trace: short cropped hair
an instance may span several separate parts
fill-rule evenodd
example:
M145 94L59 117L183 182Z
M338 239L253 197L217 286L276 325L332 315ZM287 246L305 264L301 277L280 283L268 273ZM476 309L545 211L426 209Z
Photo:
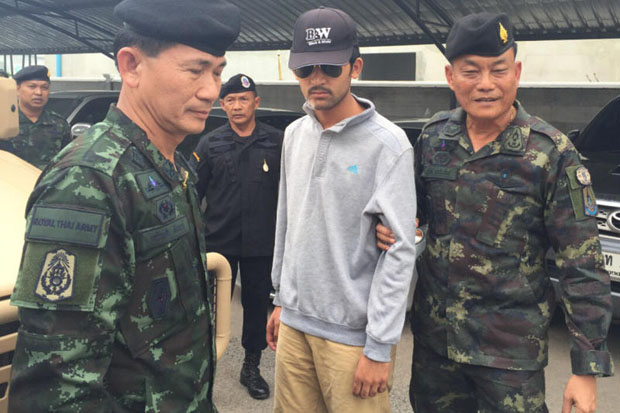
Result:
M117 34L114 40L113 47L115 63L118 67L117 56L119 50L124 47L135 47L141 50L149 57L155 57L163 51L175 45L175 43L173 42L156 39L139 34L132 30L129 26L124 26Z

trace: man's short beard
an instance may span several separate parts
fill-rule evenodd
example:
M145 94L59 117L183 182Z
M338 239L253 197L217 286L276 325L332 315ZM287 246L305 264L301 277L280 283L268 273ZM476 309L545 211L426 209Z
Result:
M317 106L314 104L308 99L307 100L308 105L313 109L311 110L327 111L332 109L342 102L345 98L349 92L347 90L347 93L345 93L336 101L324 101L320 103L324 106ZM329 91L327 92L332 96L335 96ZM325 90L327 89L323 89L321 90Z

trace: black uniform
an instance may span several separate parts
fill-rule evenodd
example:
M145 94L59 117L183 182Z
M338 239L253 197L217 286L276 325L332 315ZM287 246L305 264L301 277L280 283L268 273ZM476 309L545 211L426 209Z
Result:
M265 329L271 283L271 267L273 251L281 148L283 133L279 130L257 121L252 136L240 137L232 129L229 123L202 137L195 151L199 181L197 187L200 200L205 198L207 203L205 218L207 250L224 254L233 269L233 289L236 275L236 269L239 264L242 280L242 302L244 313L242 344L247 351L256 352L266 348Z

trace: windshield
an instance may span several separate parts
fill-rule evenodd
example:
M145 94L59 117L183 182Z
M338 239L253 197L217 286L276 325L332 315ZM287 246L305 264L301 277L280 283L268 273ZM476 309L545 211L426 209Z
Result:
M55 97L51 96L50 97L47 108L57 113L66 119L69 115L79 103L80 99L76 98Z
M620 97L617 97L606 105L582 132L574 144L580 152L612 152L616 153L620 152Z

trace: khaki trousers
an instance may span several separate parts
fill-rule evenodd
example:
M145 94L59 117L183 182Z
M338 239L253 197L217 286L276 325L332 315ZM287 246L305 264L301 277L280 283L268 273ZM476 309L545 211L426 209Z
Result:
M353 395L353 381L358 362L363 353L363 348L341 344L306 334L281 323L280 326L276 354L274 412L281 413L321 412L346 413L379 413L391 411L388 392L378 393L375 397L363 399ZM391 389L396 345L392 350L392 362L388 383L388 390Z

